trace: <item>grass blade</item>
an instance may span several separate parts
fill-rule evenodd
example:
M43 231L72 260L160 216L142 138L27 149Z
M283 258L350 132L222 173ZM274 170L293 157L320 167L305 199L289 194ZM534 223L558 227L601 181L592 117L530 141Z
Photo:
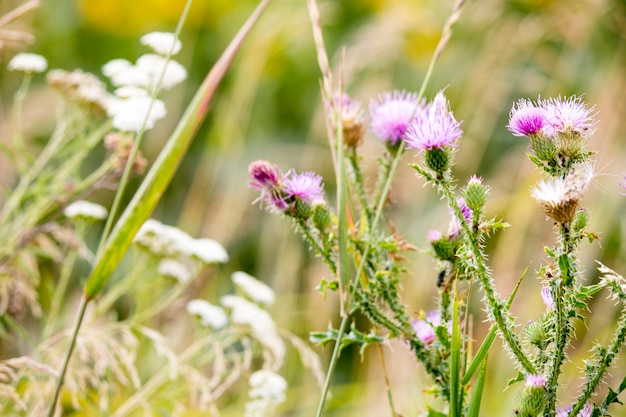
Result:
M449 417L460 417L461 413L460 400L460 392L461 386L459 383L460 374L461 342L461 335L459 317L459 302L455 289L454 298L452 324L451 356L450 365L450 400Z
M479 415L480 407L484 385L485 376L486 372L487 358L486 356L482 361L479 373L477 378L476 385L473 391L472 396L470 400L467 417L478 417Z
M491 328L472 361L466 371L462 381L462 385L467 385L476 371L482 363L495 339L497 332L497 326L492 324ZM509 309L528 270L528 266L522 274L511 294L506 305L507 310Z

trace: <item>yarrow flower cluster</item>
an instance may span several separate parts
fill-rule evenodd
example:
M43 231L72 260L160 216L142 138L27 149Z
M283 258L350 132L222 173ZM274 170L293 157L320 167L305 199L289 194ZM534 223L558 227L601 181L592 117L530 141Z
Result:
M180 257L183 259L196 259L205 264L223 263L228 261L228 255L225 249L216 241L209 239L195 239L183 231L175 227L166 225L152 219L148 219L141 227L134 239L134 243L144 248L154 255L166 258L177 259Z
M79 200L74 202L70 204L65 208L63 212L66 217L74 219L77 218L82 218L92 220L100 220L104 219L108 216L108 212L106 208L98 204L83 200Z
M287 384L283 377L269 370L264 369L255 372L250 376L249 381L250 389L248 394L251 399L245 406L244 417L270 417L275 415L275 410L278 405L285 401L285 392Z
M7 68L11 71L17 71L25 73L39 73L43 72L47 69L48 65L47 60L42 56L37 54L31 53L17 53L9 62Z
M186 309L190 315L199 316L201 320L201 324L204 326L210 327L214 329L219 329L225 327L228 322L227 316L223 309L217 306L213 305L207 301L199 299L195 299L188 302Z
M232 274L232 280L235 285L253 301L261 304L268 305L274 304L275 296L274 291L268 286L262 282L248 274L244 272L239 271Z

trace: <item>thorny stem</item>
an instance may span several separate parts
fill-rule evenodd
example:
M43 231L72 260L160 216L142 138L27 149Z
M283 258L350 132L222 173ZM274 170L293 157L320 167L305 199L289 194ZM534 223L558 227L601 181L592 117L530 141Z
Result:
M305 238L314 249L316 251L321 255L323 259L327 264L333 273L336 274L337 270L336 263L332 258L329 252L315 237L311 232L308 227L304 220L297 218L296 222L299 227Z
M521 344L519 340L512 330L513 326L510 322L510 318L505 313L506 308L502 300L497 296L490 277L484 262L485 258L474 233L470 229L457 202L450 182L445 179L440 180L436 180L436 183L452 209L455 215L461 224L467 242L474 258L476 274L479 279L487 300L489 307L490 319L496 323L501 335L509 347L518 362L527 373L532 374L536 373L534 366L524 353Z
M375 216L369 228L368 239L357 271L354 276L349 300L353 298L358 285L357 281L363 271L370 253L373 237L373 233L382 215L382 211L397 167L404 148L405 142L401 140L399 148L390 165L384 185L377 201ZM332 103L332 77L324 44L318 7L315 0L306 0L312 24L313 35L316 46L319 66L322 72L323 90ZM456 0L452 13L445 23L440 40L432 57L418 94L417 103L421 100L432 75L436 62L450 39L452 28L458 19L465 0ZM342 320L328 370L327 376L316 416L321 417L328 392L332 375L340 350L341 340L347 326L349 314L345 314ZM335 146L331 142L331 152L333 156L333 161L337 161ZM333 137L331 129L329 137ZM337 171L339 177L342 172Z
M373 219L373 214L366 194L365 189L362 171L361 171L358 159L358 155L355 148L351 148L348 153L348 159L350 163L350 166L354 175L354 181L362 210L364 211L369 226Z
M611 344L607 349L602 351L599 356L595 365L595 369L591 377L588 377L583 391L569 414L572 417L577 416L578 412L583 408L593 393L604 377L609 367L619 352L626 338L626 304L622 310L618 326Z
M558 379L561 372L561 366L565 358L565 350L567 346L571 328L569 324L569 310L570 306L569 297L571 293L574 281L573 270L569 256L573 252L574 248L570 238L569 227L567 224L560 224L559 228L561 235L561 249L558 257L559 271L559 278L552 283L555 296L556 332L556 342L554 348L554 354L549 371L549 377L546 386L546 391L547 401L545 409L546 415L550 416L554 416L556 412L556 391L558 387Z

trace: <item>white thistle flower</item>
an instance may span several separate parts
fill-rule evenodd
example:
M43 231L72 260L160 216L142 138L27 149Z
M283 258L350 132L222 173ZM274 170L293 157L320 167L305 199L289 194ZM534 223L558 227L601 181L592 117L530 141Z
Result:
M207 301L199 299L188 301L187 308L187 312L192 315L200 316L202 325L216 329L223 328L228 322L227 317L223 309L217 306L213 305Z
M65 208L63 212L66 217L71 218L78 218L78 217L95 220L100 220L104 219L108 216L108 212L106 208L98 204L83 200L79 200L72 203Z
M244 293L254 301L262 304L269 305L273 304L275 297L274 291L268 286L252 276L244 272L239 271L232 274L232 282L239 287Z
M181 50L182 44L175 36L175 34L166 32L152 32L142 36L140 39L141 44L148 46L160 55L168 55L171 51L171 55L176 55Z
M26 73L39 73L44 72L47 68L48 64L46 59L42 56L37 54L31 53L18 53L9 61L8 66L8 70L13 71L18 71Z
M177 260L173 259L164 259L159 262L158 269L159 274L164 276L173 278L182 283L188 282L191 278L191 272L187 266L183 263Z

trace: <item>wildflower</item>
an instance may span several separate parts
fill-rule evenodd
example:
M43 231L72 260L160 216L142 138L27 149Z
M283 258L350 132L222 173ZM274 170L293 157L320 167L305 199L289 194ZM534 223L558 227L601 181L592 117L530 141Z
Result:
M282 174L278 167L266 161L259 160L251 163L249 167L249 173L253 179L247 184L262 191L257 201L265 202L269 210L282 211L286 210L288 206L283 197L281 189L282 185Z
M591 417L594 407L592 403L588 402L585 405L577 415L576 417ZM572 410L572 406L571 405L566 407L557 409L556 417L567 417L571 411Z
M133 67L132 63L124 59L114 59L104 64L101 69L102 73L107 77L112 79L115 76Z
M265 284L245 272L235 272L232 276L232 282L236 285L251 299L256 302L267 305L273 304L275 297L273 290Z
M423 108L423 103L417 101L417 94L394 90L393 92L387 92L379 96L377 100L370 101L370 111L371 127L374 134L384 141L388 142L392 146L398 144L400 140L404 138L406 132L414 117L415 112Z
M322 178L314 172L306 172L298 174L294 171L290 171L284 180L284 190L287 197L294 198L310 204L319 200L323 200L323 187Z
M179 283L185 283L191 279L191 273L188 267L183 263L175 259L164 259L159 262L158 267L158 272L163 276L172 278L176 279Z
M124 132L137 132L143 129L146 130L152 129L157 121L166 116L166 109L163 101L146 96L135 96L124 98L113 98L109 100L107 107L107 115L112 118L113 126L117 129Z
M245 406L244 417L269 417L275 415L275 410L276 406L285 401L285 391L287 387L287 383L280 375L268 370L260 370L253 373L250 377L249 381L250 389L248 393L251 399Z
M350 147L356 147L361 144L365 131L365 126L363 113L361 105L359 101L353 99L345 93L340 97L335 97L335 103L339 108L339 103L341 106L341 112L342 130L343 140L346 145Z
M412 325L417 337L425 346L429 346L436 338L436 334L435 330L441 323L441 319L439 315L435 310L431 312L427 313L423 319L422 318L412 321Z
M440 231L436 230L430 230L427 236L432 248L435 255L438 259L446 261L450 261L454 259L455 255L456 245L454 241L454 237L444 236Z
M422 111L417 114L414 120L408 128L406 138L408 148L413 148L423 150L443 149L447 147L454 146L463 133L460 127L460 122L457 122L449 108L449 104L442 92L439 92L431 103Z
M549 136L553 136L558 133L573 133L579 135L585 135L591 133L594 124L593 115L594 107L590 107L583 103L580 97L572 96L566 99L560 97L556 98L551 98L540 102L541 107L545 110L545 115Z
M552 178L546 181L542 181L531 192L532 196L536 199L545 213L550 217L560 223L566 223L571 221L574 217L579 202L586 194L593 175L593 167L587 163L579 164L564 178Z
M102 206L98 204L83 200L79 200L70 204L65 208L63 212L66 217L71 218L83 218L93 220L100 220L105 219L108 215L107 209Z
M532 137L540 134L546 122L546 112L544 108L535 106L530 100L520 99L511 110L509 118L508 130L516 136L525 136Z
M283 341L277 334L275 322L269 313L255 304L248 301L240 297L231 295L227 295L222 297L220 301L223 306L231 310L231 322L251 327L254 336L261 344L269 349L277 360L283 360L285 353L285 347Z
M140 39L141 44L145 45L153 49L157 53L161 55L169 55L167 54L176 55L181 50L182 44L173 33L161 32L152 32L142 36Z
M106 90L106 85L93 74L85 72L79 69L69 72L58 69L53 69L47 73L46 80L49 85L59 90L63 95L68 100L93 107L101 113L105 112L106 107L112 97Z
M528 388L545 388L547 381L546 377L542 375L534 375L530 374L526 376L526 380L525 385Z
M553 310L554 308L554 301L551 293L551 289L547 286L542 288L541 292L541 296L544 303L548 309Z
M222 263L228 261L228 255L224 248L216 241L209 239L195 239L183 231L175 227L165 225L153 219L148 219L141 227L134 239L134 243L144 248L156 256L160 256L174 259L180 257L184 259L197 259L205 264Z
M198 299L188 301L187 308L187 312L191 315L200 316L202 325L216 329L223 328L229 322L223 309L204 300Z
M7 68L11 71L18 71L26 73L39 73L44 72L47 68L48 64L46 59L42 56L37 54L31 53L17 53L9 62Z
M429 242L433 243L441 239L443 236L441 232L437 230L430 230L427 235Z
M161 88L168 90L182 82L187 78L187 71L181 64L174 60L167 61L165 58L159 55L151 54L147 54L140 56L136 63L136 68L148 75L150 82L146 86L149 90L153 89L161 76L163 74L159 84Z

